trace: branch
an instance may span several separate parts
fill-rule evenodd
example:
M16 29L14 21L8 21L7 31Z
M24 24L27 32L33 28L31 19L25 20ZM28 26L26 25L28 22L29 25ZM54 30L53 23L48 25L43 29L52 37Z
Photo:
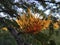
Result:
M49 1L41 0L35 0L40 2L44 3L42 2L47 2L56 4L60 4L60 2L53 1Z
M43 1L46 2L57 4L60 4L60 2L57 2L53 1L55 2L49 1Z
M2 9L2 11L0 11L0 12L4 12L10 15L11 17L14 17L14 15L13 14L18 15L14 9L10 9L9 7L8 9L4 9L0 6L0 9ZM8 9L9 9L9 10Z
M47 8L44 8L46 9L42 11L44 12L49 9L51 9L51 7Z
M5 11L0 11L0 12L4 12Z
M24 41L23 40L21 40L21 38L19 37L18 32L12 25L8 25L8 26L6 26L7 25L7 22L4 21L4 18L0 18L0 20L1 22L0 23L2 23L2 26L4 24L5 26L7 27L8 30L9 30L9 32L13 35L18 45L23 45L24 44ZM2 23L3 22L3 23ZM21 33L20 34L21 34Z

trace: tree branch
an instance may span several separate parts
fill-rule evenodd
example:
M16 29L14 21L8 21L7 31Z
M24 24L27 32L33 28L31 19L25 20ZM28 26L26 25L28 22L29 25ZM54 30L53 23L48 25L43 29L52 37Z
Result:
M22 41L18 34L18 31L12 26L14 25L9 25L7 26L5 25L7 25L7 22L4 21L4 18L0 18L0 22L1 20L0 24L1 22L3 26L3 23L5 27L6 26L8 30L9 30L9 31L14 37L15 38L18 45L23 45L24 43L23 39ZM0 28L1 28L1 27L0 26ZM21 33L20 32L20 34L21 34ZM23 32L23 34L24 34L24 33Z
M0 12L4 12L5 11L0 11Z
M60 4L60 2L53 1L49 1L41 0L35 0L41 2L43 2L41 3L45 2L57 4Z
M49 1L43 1L46 2L57 4L60 4L60 2L57 2L53 1L55 2Z
M15 11L15 10L9 8L7 9L3 9L0 5L0 9L2 9L2 11L0 11L0 12L4 12L8 14L12 17L14 17L14 15L12 14L18 15ZM9 9L9 10L8 11L8 9Z

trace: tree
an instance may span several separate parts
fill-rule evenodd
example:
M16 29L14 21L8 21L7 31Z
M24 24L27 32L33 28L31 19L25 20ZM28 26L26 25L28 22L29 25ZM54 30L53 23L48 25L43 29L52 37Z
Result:
M44 11L49 9L54 12L56 12L56 9L59 14L60 5L59 7L60 2L56 2L55 0L48 1L42 0L35 0L38 1L44 8L44 10L39 10L38 7L37 7L35 2L29 3L28 0L23 1L25 0L18 0L16 3L15 0L0 0L0 13L1 13L6 14L12 18L20 19L17 17L19 17L17 9L19 8L23 8L21 9L26 10L24 11L28 14L30 13L27 11L29 7L31 9L33 13L38 13L42 12L43 15ZM0 28L5 27L3 26L7 27L7 28L15 38L17 42L18 45L24 45L24 42L20 40L18 33L19 34L23 33L21 32L16 31L19 29L19 25L17 24L15 20L11 19L13 20L9 20L10 19L10 18L7 20L6 18L0 17L0 22L1 24ZM48 6L51 2L52 3L54 7L55 4L56 8L54 8L50 6ZM9 25L8 22L8 20L9 21ZM49 3L49 4L45 4L48 3ZM48 7L48 8L47 9L47 7ZM1 15L2 14L0 14L0 15ZM21 42L21 43L20 44L20 42Z

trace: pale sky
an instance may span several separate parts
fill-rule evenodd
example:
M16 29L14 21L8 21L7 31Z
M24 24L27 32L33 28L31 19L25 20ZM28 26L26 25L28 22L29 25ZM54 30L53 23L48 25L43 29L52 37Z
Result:
M39 8L37 9L44 10L42 6L36 1L32 0L30 0L29 3L35 2L37 7ZM50 12L50 10L45 11L46 14L48 15ZM21 12L24 10L20 8L16 9ZM0 13L1 14L0 17L2 16L3 17L7 16L2 13ZM15 2L18 2L18 0L15 0ZM60 0L56 0L58 3ZM59 17L60 19L60 17L57 13L58 16L56 17ZM55 8L57 7L52 7ZM26 1L27 0L25 0L25 1ZM52 4L51 3L51 5L52 5Z

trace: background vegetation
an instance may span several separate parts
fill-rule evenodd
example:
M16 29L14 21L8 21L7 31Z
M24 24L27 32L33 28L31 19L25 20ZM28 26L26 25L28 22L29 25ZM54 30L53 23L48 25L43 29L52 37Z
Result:
M59 17L60 16L56 17L57 13L59 16L60 12L60 4L59 0L58 2L55 0L48 0L50 1L46 0L33 0L35 1L28 0L30 1L26 0L0 0L0 45L60 45L60 38L59 40L60 36L60 32L59 34L60 30L60 21ZM50 12L48 15L44 12L48 10L49 10L50 10ZM42 9L40 9L41 6Z

